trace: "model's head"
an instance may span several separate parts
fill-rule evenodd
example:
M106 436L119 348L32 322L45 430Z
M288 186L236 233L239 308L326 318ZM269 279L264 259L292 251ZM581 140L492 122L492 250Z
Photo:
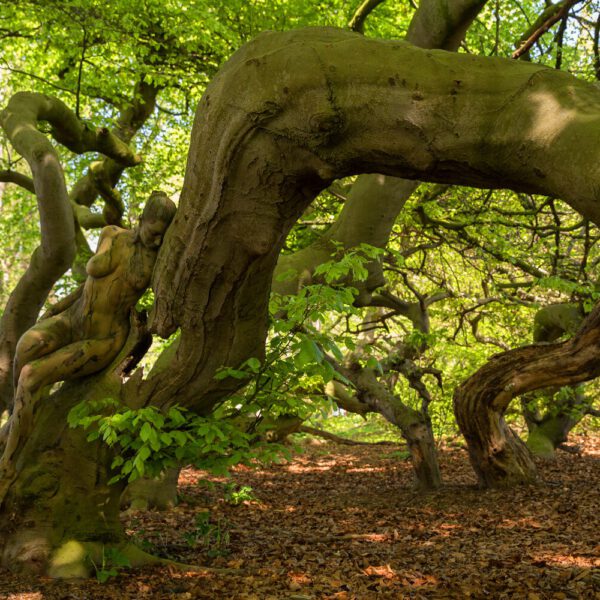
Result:
M161 245L164 234L175 216L176 210L176 206L172 200L163 192L153 191L145 206L140 220L139 237L144 245L149 248L157 248Z
M157 191L153 191L150 196L144 207L142 215L142 220L151 219L163 221L168 226L174 218L177 208L174 202L163 192Z

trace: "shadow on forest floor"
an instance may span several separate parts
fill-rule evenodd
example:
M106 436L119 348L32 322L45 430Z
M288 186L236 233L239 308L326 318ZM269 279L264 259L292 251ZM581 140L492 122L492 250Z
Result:
M158 568L121 574L102 586L94 581L70 583L41 579L31 581L0 571L0 599L36 600L66 598L127 598L276 600L446 598L600 599L600 436L577 438L584 451L581 457L560 452L556 461L538 463L544 484L505 491L478 491L465 451L456 447L442 450L441 461L446 488L423 496L412 492L410 463L398 460L397 447L343 447L327 444L310 446L290 463L254 470L238 466L231 484L212 476L213 488L199 483L206 475L186 468L180 479L181 504L171 511L139 513L127 518L126 525L145 549L182 562L239 570L233 573L187 573Z

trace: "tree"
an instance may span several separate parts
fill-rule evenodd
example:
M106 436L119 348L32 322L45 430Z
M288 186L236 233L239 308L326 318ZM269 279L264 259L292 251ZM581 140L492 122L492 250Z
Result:
M98 440L88 444L81 429L67 429L67 415L76 403L112 397L126 406L154 406L166 410L176 402L204 415L241 384L234 377L214 378L223 365L235 367L262 354L267 326L268 293L275 264L287 232L314 196L336 179L350 174L379 171L386 175L546 194L563 198L588 219L598 223L594 145L600 95L596 88L565 74L536 65L415 48L405 43L372 41L358 35L330 29L310 29L284 33L265 33L236 53L208 87L197 113L178 213L159 254L153 282L156 297L149 329L165 337L180 329L180 344L159 361L148 379L135 374L124 384L115 371L132 351L140 334L135 327L121 354L109 368L82 381L72 380L39 405L30 437L12 460L16 471L6 487L0 518L3 564L45 569L56 575L82 574L85 554L100 551L103 544L117 544L124 540L117 515L122 483L111 485L113 453ZM570 384L596 375L597 313L593 313L571 343L511 351L485 367L456 392L457 415L482 481L491 484L528 480L534 475L525 451L506 429L501 415L514 395L549 385ZM564 369L542 377L546 363L558 356ZM526 359L531 365L531 377L520 380L513 372ZM577 157L577 170L567 158ZM552 122L546 119L549 110L554 110Z

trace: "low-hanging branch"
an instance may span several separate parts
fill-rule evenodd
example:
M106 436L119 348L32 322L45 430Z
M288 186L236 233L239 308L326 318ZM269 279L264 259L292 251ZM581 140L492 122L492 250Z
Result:
M298 432L305 433L345 445L364 445L368 446L377 445L396 445L396 442L387 441L371 442L355 440L348 438L344 438L323 430L308 426L302 425L298 428Z

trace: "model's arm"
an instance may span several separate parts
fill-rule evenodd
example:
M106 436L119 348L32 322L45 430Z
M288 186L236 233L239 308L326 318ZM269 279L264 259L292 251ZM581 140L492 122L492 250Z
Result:
M101 278L113 272L117 265L114 254L114 244L116 236L123 230L115 226L108 226L103 229L100 236L97 251L89 260L86 265L86 269L88 276L95 278Z

